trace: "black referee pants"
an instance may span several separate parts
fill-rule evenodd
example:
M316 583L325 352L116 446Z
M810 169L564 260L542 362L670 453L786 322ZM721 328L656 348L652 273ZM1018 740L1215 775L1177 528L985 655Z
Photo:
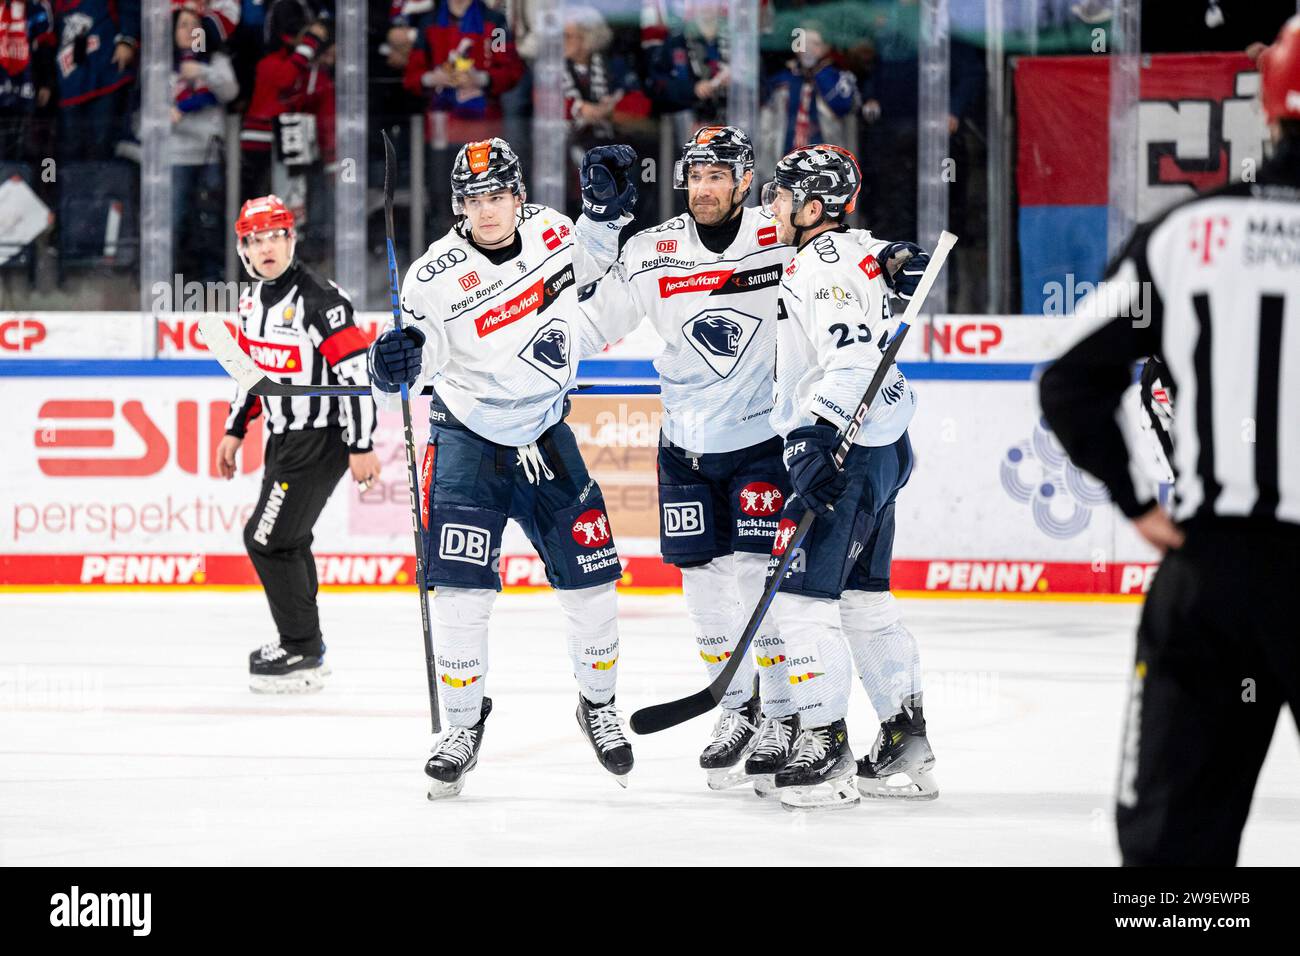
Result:
M1258 774L1284 703L1290 705L1293 721L1300 712L1300 629L1295 624L1296 588L1300 581L1300 529L1223 519L1188 526L1185 546L1164 558L1145 603L1138 634L1136 669L1125 729L1117 811L1119 841L1124 865L1234 865Z
M335 486L348 468L348 451L342 437L342 428L333 427L271 435L266 448L264 477L257 505L244 529L244 545L263 585L282 646L293 652L319 653L323 643L316 600L318 583L312 547L312 529Z

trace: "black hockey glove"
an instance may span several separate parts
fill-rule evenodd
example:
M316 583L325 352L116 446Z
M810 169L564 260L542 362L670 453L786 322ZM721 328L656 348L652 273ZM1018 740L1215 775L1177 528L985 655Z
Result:
M847 485L847 477L835 464L833 453L841 440L838 430L829 424L817 424L793 429L786 438L783 457L794 491L815 514L824 516L833 510L833 505L843 494Z
M910 301L916 290L931 257L919 246L911 242L899 241L888 244L881 251L880 258L884 267L884 278L893 295L905 301Z
M368 354L368 363L371 382L382 391L392 393L399 392L401 384L414 385L421 370L421 351L425 341L424 332L412 326L405 326L400 329L390 329L377 338L370 348Z
M632 147L626 145L597 146L587 152L581 164L580 181L584 214L593 221L606 222L616 220L622 216L633 212L637 199L637 192L631 176L637 157Z

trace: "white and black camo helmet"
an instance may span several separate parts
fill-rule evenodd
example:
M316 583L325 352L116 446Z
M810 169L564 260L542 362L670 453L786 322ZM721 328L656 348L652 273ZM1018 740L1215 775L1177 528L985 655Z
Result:
M523 181L522 165L516 153L504 139L496 138L469 143L461 148L454 162L451 175L452 207L455 214L464 215L463 200L467 197L488 194L506 189L526 202L526 193Z
M735 184L739 186L745 173L753 171L755 164L755 153L751 140L743 130L734 126L708 126L700 128L683 146L681 157L674 165L673 185L675 189L687 189L690 167L701 164L726 166L732 170Z
M816 198L823 203L824 216L837 219L854 211L861 184L861 175L856 159L850 151L838 146L827 144L817 144L795 149L777 163L774 180L765 184L762 189L761 198L764 213L770 216L778 187L789 189L793 196L792 214L796 214L806 202Z

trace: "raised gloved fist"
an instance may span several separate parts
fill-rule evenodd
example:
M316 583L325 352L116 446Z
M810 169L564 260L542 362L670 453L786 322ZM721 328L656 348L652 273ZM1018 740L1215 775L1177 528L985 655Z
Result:
M585 153L580 170L580 182L584 213L589 219L602 222L617 220L625 214L631 214L637 201L637 192L630 174L636 163L637 157L635 150L626 145L597 146Z
M898 241L889 244L882 249L878 258L884 265L884 278L893 295L908 302L915 293L926 268L930 261L930 256L920 246L910 242Z
M794 429L786 437L783 456L795 493L818 515L825 515L831 511L835 502L843 495L847 485L847 477L835 463L833 454L841 439L838 430L829 424L817 424Z
M410 386L415 384L421 369L421 355L426 335L419 329L410 325L397 329L390 329L377 338L368 351L368 365L371 382L383 392L398 393L402 384Z

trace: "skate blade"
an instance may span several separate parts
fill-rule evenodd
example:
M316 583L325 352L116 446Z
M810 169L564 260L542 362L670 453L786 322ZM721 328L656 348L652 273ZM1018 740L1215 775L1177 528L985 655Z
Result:
M430 782L427 799L433 801L454 797L459 795L463 789L465 781L464 775L460 780L453 783L446 783L434 780Z
M325 686L324 677L328 675L328 669L319 668L283 675L249 675L249 689L255 694L306 694L320 692Z
M937 799L939 792L936 781L931 773L918 773L914 776L901 772L878 778L858 777L856 783L857 790L861 796L869 799L890 800L927 801Z
M713 769L706 771L706 784L709 789L716 791L721 791L731 789L749 783L756 778L745 772L742 763L726 768Z
M783 808L792 812L848 809L858 804L861 798L850 779L839 779L808 787L789 787L780 789L780 800Z
M776 774L760 774L752 776L754 793L758 798L763 799L770 797L775 793L776 789L774 779Z
M629 786L629 782L628 778L631 774L625 774L621 775L615 775L614 778L616 782L622 789L626 790Z

